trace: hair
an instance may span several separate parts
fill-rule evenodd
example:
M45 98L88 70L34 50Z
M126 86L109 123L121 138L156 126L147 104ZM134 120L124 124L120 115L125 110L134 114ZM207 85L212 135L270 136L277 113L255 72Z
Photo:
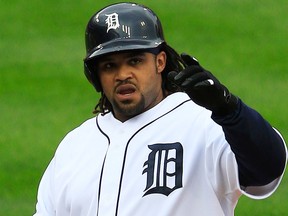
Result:
M170 94L172 93L181 91L181 89L175 85L168 81L168 77L167 76L170 71L180 72L183 68L184 62L176 51L166 43L165 42L155 49L157 50L156 56L159 52L163 51L165 52L167 57L166 64L166 65L162 73L162 86L163 94L165 97ZM107 113L111 112L113 109L111 104L103 92L103 90L101 90L101 96L93 112L95 114L99 114L104 115Z

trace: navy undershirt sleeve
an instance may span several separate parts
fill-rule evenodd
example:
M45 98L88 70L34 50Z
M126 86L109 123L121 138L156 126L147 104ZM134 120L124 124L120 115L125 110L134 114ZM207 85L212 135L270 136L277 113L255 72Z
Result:
M246 105L239 99L238 104L238 108L234 113L224 117L216 116L212 114L212 119L218 124L222 126L226 139L230 145L233 152L234 152L238 166L239 172L239 179L241 186L256 186L265 185L271 182L281 175L285 167L286 161L286 150L282 139L279 135L263 117L256 111Z

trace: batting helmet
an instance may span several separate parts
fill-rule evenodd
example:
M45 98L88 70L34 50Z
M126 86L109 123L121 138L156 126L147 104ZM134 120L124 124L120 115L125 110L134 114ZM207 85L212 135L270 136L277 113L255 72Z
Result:
M100 56L110 53L122 51L149 49L156 48L160 45L165 42L161 24L156 14L148 8L138 4L132 3L117 3L104 8L92 16L87 25L85 37L86 41L86 56L84 60L84 71L86 76L98 92L102 90L102 89L95 70L95 59Z

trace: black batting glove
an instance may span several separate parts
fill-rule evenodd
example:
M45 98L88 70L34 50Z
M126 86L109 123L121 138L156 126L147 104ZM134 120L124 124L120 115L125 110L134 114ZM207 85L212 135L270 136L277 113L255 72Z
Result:
M185 65L185 69L178 73L173 71L168 74L168 79L174 84L179 87L185 92L189 95L189 96L195 103L212 111L213 115L220 116L224 116L229 114L236 110L238 101L237 97L231 94L227 88L219 82L219 80L210 72L201 67L198 61L194 58L182 52L181 57Z

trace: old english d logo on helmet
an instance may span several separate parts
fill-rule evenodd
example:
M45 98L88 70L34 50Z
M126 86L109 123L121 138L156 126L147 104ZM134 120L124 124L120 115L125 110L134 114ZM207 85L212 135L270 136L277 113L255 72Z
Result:
M98 57L102 55L120 51L146 49L156 48L165 41L161 24L155 13L148 8L138 4L130 3L117 3L104 8L92 16L87 25L85 34L86 50L86 56L84 60L84 72L89 81L93 84L97 91L102 91L94 68L93 70L93 63Z
M110 29L115 29L115 30L120 27L118 16L118 14L116 13L111 13L113 14L104 15L107 16L107 19L105 20L107 25L107 34Z

